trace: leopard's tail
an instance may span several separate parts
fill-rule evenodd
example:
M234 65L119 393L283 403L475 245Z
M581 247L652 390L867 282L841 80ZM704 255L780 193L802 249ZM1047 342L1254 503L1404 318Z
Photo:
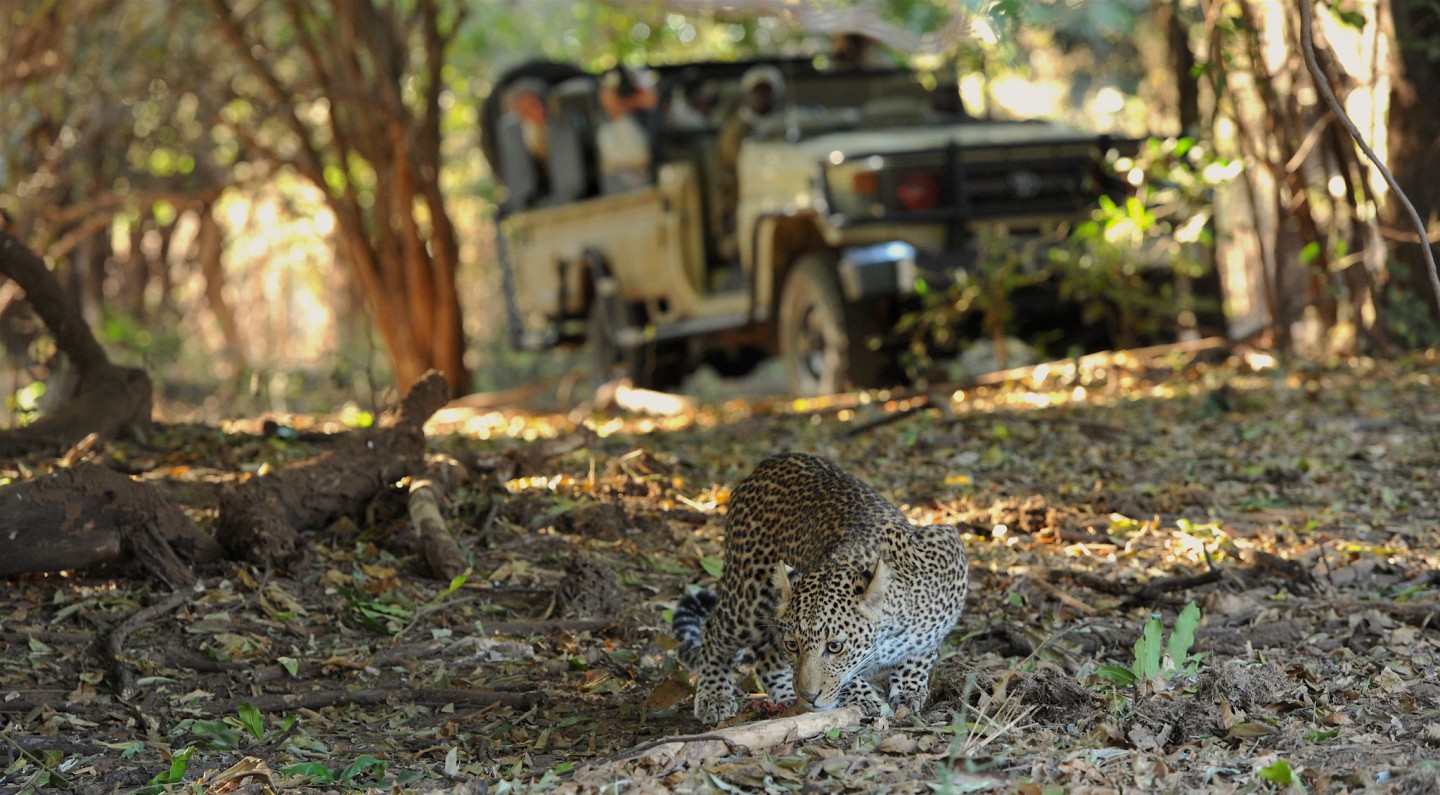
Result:
M688 668L695 670L699 661L699 654L702 644L702 626L705 619L714 609L718 601L717 594L707 590L697 590L682 597L674 608L672 622L672 633L681 644L678 650L679 659Z

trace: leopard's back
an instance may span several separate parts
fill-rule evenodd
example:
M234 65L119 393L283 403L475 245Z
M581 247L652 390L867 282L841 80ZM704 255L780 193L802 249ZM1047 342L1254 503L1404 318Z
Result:
M727 583L759 578L768 581L773 566L782 561L801 570L816 566L841 544L881 545L885 529L910 526L904 515L872 487L823 458L801 453L788 453L767 457L732 493L725 543Z

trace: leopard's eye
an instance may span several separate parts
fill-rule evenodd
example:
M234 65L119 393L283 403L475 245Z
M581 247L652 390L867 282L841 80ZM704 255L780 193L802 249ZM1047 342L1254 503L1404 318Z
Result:
M794 654L798 652L798 643L796 640L787 638L783 642L783 648L787 653Z
M827 652L831 654L838 654L843 651L845 643L843 640L832 640L827 643L826 648Z

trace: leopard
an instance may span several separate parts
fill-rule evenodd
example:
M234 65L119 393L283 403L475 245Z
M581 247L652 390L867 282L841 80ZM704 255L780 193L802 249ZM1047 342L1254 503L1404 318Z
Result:
M903 709L919 714L929 700L931 679L943 642L962 615L969 590L969 565L959 529L951 524L917 525L875 489L827 459L806 453L790 452L765 457L732 491L725 525L723 568L717 592L692 589L674 607L672 623L680 662L696 676L694 718L712 726L737 715L736 664L748 659L769 699L777 705L798 701L813 711L825 711L840 705L855 706L868 718ZM887 674L888 690L883 696L875 683Z

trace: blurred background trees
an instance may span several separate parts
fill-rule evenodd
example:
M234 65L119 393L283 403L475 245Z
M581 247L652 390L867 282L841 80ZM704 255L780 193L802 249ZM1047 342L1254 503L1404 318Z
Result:
M443 369L455 392L506 385L540 366L502 349L503 309L488 217L500 195L479 154L476 108L503 69L534 56L573 61L589 68L773 53L824 54L827 36L813 24L821 11L864 12L915 43L896 54L937 81L956 81L972 112L1053 118L1128 135L1189 136L1198 177L1215 200L1218 258L1232 289L1239 333L1258 332L1282 351L1383 352L1436 342L1435 312L1414 234L1392 212L1377 178L1318 101L1298 49L1298 4L1229 0L1107 0L1082 4L1009 0L862 0L824 4L770 0L326 0L152 4L94 0L0 2L0 201L8 230L43 255L120 362L148 367L172 416L331 407L327 394L378 397L432 366ZM1440 113L1434 105L1440 30L1434 7L1402 0L1317 2L1317 48L1335 89L1427 219L1440 207ZM0 393L8 397L0 425L23 421L61 376L50 345L11 283L0 283Z

